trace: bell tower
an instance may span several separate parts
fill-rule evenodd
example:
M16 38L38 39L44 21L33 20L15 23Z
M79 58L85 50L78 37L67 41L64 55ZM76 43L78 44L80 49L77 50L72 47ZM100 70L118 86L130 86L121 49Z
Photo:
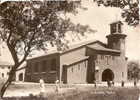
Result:
M123 23L121 21L117 21L110 24L110 34L106 36L108 41L108 48L118 50L120 50L122 56L123 55L125 58L125 41L126 35L122 33L122 27Z

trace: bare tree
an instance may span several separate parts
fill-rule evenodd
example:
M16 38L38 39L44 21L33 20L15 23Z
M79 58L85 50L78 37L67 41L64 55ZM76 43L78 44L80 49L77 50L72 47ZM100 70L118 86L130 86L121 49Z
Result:
M82 34L88 31L92 31L88 26L76 25L73 24L70 20L71 19L64 19L60 17L60 13L65 13L70 12L75 14L76 13L76 9L80 3L80 2L56 1L51 1L41 2L37 1L39 2L5 2L1 4L0 5L0 37L2 41L6 42L6 43L14 61L14 65L10 71L9 76L7 80L2 87L0 95L2 98L7 88L11 83L12 82L15 75L15 73L18 67L23 63L33 50L46 50L48 42L49 44L56 45L60 51L63 44L62 40L65 36L66 31L75 31ZM78 30L83 29L80 31Z

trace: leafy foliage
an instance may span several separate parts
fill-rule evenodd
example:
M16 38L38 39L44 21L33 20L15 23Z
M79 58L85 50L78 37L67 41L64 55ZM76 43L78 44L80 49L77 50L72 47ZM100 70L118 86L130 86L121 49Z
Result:
M94 2L97 2L98 6L103 5L107 7L109 6L112 7L117 7L122 9L123 10L122 15L122 16L125 20L125 22L129 23L127 24L133 26L137 26L139 23L139 10L138 3L139 5L139 0L135 0L135 2L132 1L134 0L94 0Z
M135 79L139 79L140 78L139 75L140 70L139 65L139 63L135 61L132 61L128 62L128 79L130 80Z
M5 2L0 5L0 38L6 43L11 54L13 58L15 64L12 68L9 74L9 77L7 81L4 85L1 90L1 97L2 97L6 89L10 84L15 74L16 69L22 64L31 53L32 51L37 50L46 50L48 43L52 44L57 46L58 50L62 50L65 44L63 42L65 35L66 32L71 31L84 35L85 32L92 32L94 31L87 26L80 25L80 24L76 25L71 22L70 19L66 18L65 19L61 17L61 15L65 16L66 13L70 13L76 14L77 12L76 8L80 5L80 1L69 1L71 2L65 1L43 1L45 2L37 1L33 1L31 2Z

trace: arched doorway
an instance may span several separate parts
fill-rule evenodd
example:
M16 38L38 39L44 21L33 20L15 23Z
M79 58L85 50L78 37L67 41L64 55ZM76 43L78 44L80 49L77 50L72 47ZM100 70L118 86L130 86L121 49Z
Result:
M108 81L106 80L113 81L114 77L114 74L112 70L108 69L107 69L103 71L102 76L102 81Z
M23 81L23 73L20 73L19 76L19 81Z

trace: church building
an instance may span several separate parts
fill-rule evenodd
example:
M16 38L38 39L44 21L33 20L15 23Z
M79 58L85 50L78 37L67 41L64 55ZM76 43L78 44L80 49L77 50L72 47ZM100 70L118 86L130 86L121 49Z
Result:
M83 84L90 83L107 81L108 80L116 82L125 81L127 80L127 59L125 56L125 40L126 36L122 31L122 25L123 25L121 21L118 21L111 24L110 25L110 34L106 36L107 40L107 44L103 43L100 41L90 41L74 46L71 47L67 50L63 52L57 52L49 53L46 55L41 56L33 58L27 60L27 65L25 73L25 81L30 82L39 82L39 78L43 78L45 82L49 83L53 83L57 80L64 83L69 84L75 84L75 83L79 84Z

